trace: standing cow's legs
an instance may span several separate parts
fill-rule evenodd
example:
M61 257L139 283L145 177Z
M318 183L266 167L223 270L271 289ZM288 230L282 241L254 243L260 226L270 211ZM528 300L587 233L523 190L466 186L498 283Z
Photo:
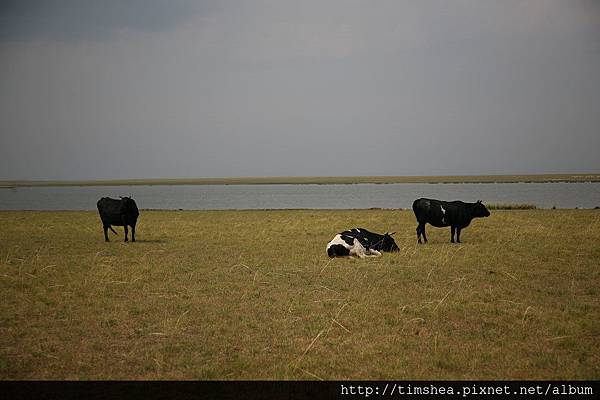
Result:
M127 242L128 242L128 227L126 223L124 226L125 237L124 241Z
M428 241L427 236L426 238L426 234L425 223L422 223L421 226L421 232L425 243L429 242Z
M108 231L108 227L107 225L103 225L103 228L105 240L107 243L109 240L107 233Z
M418 243L422 243L421 238L421 234L423 238L425 243L427 243L427 239L425 233L425 223L423 223L419 222L419 224L416 229L418 241Z
M454 239L456 228L453 224L451 227L451 243L454 243Z
M131 225L131 234L132 242L135 242L135 224Z
M456 232L456 241L457 243L461 243L460 239L460 235L461 229L460 227L457 227Z

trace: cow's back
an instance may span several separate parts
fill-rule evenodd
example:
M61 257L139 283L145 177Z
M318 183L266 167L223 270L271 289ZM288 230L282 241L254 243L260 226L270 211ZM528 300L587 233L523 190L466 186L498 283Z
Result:
M421 223L429 223L434 226L439 227L443 227L452 225L465 226L469 224L470 220L467 210L467 204L462 201L445 201L433 199L421 198L413 201L413 210L417 219Z
M122 201L106 197L104 197L97 201L97 207L102 221L105 224L117 225L122 224L121 213L120 214L121 206L121 202Z
M433 199L421 198L413 201L413 210L417 220L420 224L428 223L437 227L444 227L450 225L450 220L448 210L454 207L449 207L450 204L455 202L449 202Z
M421 217L425 217L429 215L431 211L433 203L439 202L438 200L423 198L419 198L413 202L412 207L414 213L417 218Z

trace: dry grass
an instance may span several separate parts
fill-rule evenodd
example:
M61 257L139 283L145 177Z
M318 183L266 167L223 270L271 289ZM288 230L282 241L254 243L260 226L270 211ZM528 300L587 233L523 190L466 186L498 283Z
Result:
M105 244L97 215L92 212L0 212L0 376L4 379L501 379L600 379L600 212L592 210L530 210L496 211L486 220L477 220L462 234L463 245L450 245L448 229L429 229L429 245L417 245L412 212L384 210L346 211L283 211L144 212L141 217L137 243L122 243L122 234ZM376 231L395 231L400 253L367 260L328 259L323 248L336 232L359 225Z

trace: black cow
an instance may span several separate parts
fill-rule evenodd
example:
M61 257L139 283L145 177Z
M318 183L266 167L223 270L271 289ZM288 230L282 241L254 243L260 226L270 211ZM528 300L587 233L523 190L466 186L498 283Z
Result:
M329 257L356 256L360 258L369 256L376 257L381 255L381 252L395 252L400 250L391 236L395 233L386 233L383 235L371 232L363 228L355 228L350 230L339 233L329 242L326 249Z
M431 199L420 198L414 201L412 207L418 222L416 230L418 239L418 243L421 243L421 234L426 244L427 240L425 229L425 224L428 223L435 227L451 227L451 242L454 243L454 236L456 231L456 242L460 244L460 235L461 229L466 228L470 223L473 218L484 217L488 217L490 213L482 202L478 201L474 203L467 203L460 201L455 201L449 202Z
M113 229L111 225L120 226L124 226L125 238L126 243L128 240L128 226L131 226L131 234L132 242L135 242L135 228L139 212L138 208L134 200L129 197L123 197L119 200L106 197L102 197L97 203L97 206L103 226L105 241L109 241L107 233L109 228L114 234L118 233Z

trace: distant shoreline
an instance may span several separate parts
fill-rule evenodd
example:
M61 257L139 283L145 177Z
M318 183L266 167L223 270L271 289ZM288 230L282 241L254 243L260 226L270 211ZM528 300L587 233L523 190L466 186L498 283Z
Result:
M164 179L134 179L112 180L14 180L0 181L0 188L7 189L21 187L50 187L73 186L135 186L140 185L144 186L167 185L237 185L318 184L385 184L410 183L552 183L600 182L600 173L583 173L581 174L541 174L519 175L466 175L444 176L359 176L337 177L252 177L230 178L198 178L188 179L184 178Z

